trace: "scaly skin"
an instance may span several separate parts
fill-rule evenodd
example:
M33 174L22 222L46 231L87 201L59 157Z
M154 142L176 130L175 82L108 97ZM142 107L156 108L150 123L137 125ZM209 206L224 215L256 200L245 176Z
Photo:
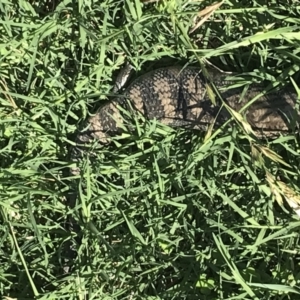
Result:
M136 79L126 90L124 96L129 99L132 107L149 119L155 118L162 123L171 126L184 126L205 131L214 120L218 127L231 117L230 113L223 107L220 112L220 105L214 106L208 96L206 90L205 80L199 68L190 67L183 69L179 67L164 67L150 72ZM296 117L297 122L300 114L294 110L297 95L286 89L277 92L262 96L243 114L248 122L259 136L274 136L289 130L288 120ZM119 126L122 122L121 112L117 109L117 104L129 109L124 97L118 100L112 101L104 106L100 107L96 114L87 120L88 125L85 131L79 133L76 140L77 146L73 149L72 156L75 160L80 156L80 152L85 150L84 144L87 144L95 139L103 144L107 144L111 135L119 132ZM263 87L251 86L241 101L242 87L223 91L229 83L224 80L224 75L214 73L212 79L217 88L221 90L222 99L237 112L248 102L261 92ZM79 175L78 167L71 170L73 175Z

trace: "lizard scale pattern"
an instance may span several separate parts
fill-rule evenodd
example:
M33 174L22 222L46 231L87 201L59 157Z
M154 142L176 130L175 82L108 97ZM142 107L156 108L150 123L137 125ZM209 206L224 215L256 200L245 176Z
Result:
M192 67L183 69L179 67L167 67L152 71L136 79L126 90L123 98L112 101L100 108L95 115L88 119L86 129L79 133L76 140L76 145L72 152L72 158L76 160L85 149L84 145L88 144L95 139L104 144L108 144L110 135L118 132L123 119L117 105L124 106L125 110L129 108L124 98L129 99L131 107L141 113L148 119L155 118L162 123L172 126L186 126L197 129L206 130L213 121L218 126L231 117L228 111L220 105L213 105L207 94L204 76L199 68ZM252 105L248 108L244 115L249 124L254 128L259 135L269 136L290 130L289 120L299 120L299 112L294 111L297 95L287 88L282 90L262 96ZM262 88L251 86L240 103L242 88L237 88L226 90L226 83L222 74L213 77L213 81L217 88L221 90L222 99L237 112L250 100L260 93ZM74 168L70 171L75 175L79 174L79 168Z

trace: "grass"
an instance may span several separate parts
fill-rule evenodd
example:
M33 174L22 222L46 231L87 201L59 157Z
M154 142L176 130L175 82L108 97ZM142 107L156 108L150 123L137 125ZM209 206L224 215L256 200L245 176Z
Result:
M89 163L85 158L83 176L77 179L70 176L69 169L71 165L69 151L81 123L103 101L111 98L114 80L126 60L136 68L135 76L162 65L179 64L212 64L223 70L239 73L240 84L265 81L272 86L296 82L299 69L299 6L297 1L262 1L227 1L211 7L211 1L189 1L173 0L145 3L138 1L29 1L1 1L0 88L0 206L1 212L0 293L4 299L243 299L299 299L300 273L299 218L288 206L280 207L276 202L266 175L278 178L294 192L299 192L299 135L292 133L273 140L257 142L257 161L251 154L249 139L234 121L219 130L214 129L210 137L198 132L170 128L153 121L132 119L133 128L116 137L110 145L98 150L97 158ZM68 244L73 244L79 254L73 259L74 267L68 275L62 271ZM81 190L78 205L72 209L67 206L68 194L83 182L86 188ZM70 233L65 227L68 216L74 216L82 231ZM281 162L266 148L283 157Z

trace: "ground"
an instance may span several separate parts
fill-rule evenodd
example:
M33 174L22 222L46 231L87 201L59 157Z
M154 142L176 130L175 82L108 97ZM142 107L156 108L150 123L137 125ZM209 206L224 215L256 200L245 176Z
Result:
M214 66L223 71L238 73L242 84L262 82L277 85L288 85L297 93L299 62L299 1L227 1L221 2L168 0L144 1L31 1L1 2L0 89L0 189L1 199L0 294L6 299L264 299L298 299L300 274L299 257L299 218L283 198L281 207L278 195L288 189L297 201L299 189L299 135L295 132L270 140L258 140L255 150L248 136L234 121L218 130L206 133L170 128L153 121L132 119L133 126L107 146L99 148L95 160L89 162L86 158L82 174L76 178L68 173L72 163L69 153L77 132L88 115L94 112L101 102L112 98L114 79L127 60L134 66L136 76L159 66L179 64ZM69 263L74 265L66 275L63 270L71 243L77 254ZM72 208L67 205L70 193L80 186L78 205ZM81 229L70 232L66 224L71 216Z

